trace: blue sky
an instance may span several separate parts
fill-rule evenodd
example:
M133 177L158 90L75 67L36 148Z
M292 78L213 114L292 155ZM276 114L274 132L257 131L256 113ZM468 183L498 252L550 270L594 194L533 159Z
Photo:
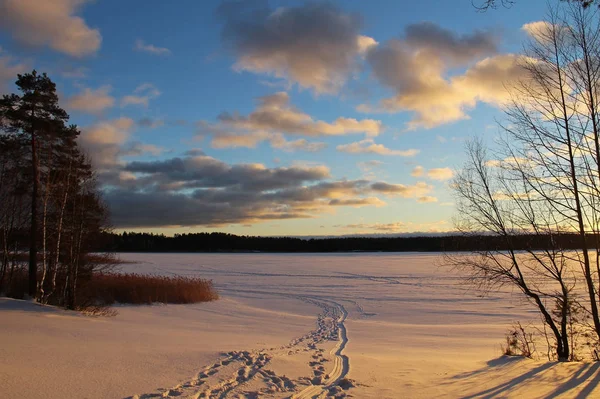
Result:
M371 1L352 0L332 2L276 1L113 1L57 0L44 5L35 0L0 0L0 91L10 92L17 73L35 69L47 72L57 83L63 105L82 130L81 143L93 160L117 229L167 233L213 231L263 235L327 235L451 230L455 209L448 185L454 169L462 165L464 140L477 135L491 141L497 133L494 119L502 118L503 82L518 77L514 54L520 52L527 33L523 26L543 19L547 4L540 0L519 1L511 8L478 13L469 0L437 1Z

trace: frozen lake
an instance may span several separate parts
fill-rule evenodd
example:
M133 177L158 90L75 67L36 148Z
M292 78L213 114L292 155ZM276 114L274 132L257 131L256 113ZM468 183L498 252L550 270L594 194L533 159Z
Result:
M439 254L405 253L299 254L126 254L119 255L128 263L120 267L127 272L202 276L213 281L222 298L214 302L185 305L118 306L118 315L110 318L90 318L52 308L41 308L31 303L0 298L0 338L4 345L0 346L0 383L7 397L79 398L83 397L122 398L345 398L573 398L600 397L598 364L559 364L538 360L501 358L501 346L510 324L518 320L525 324L538 321L538 315L519 295L506 291L483 297L468 287L457 274L445 267Z
M252 254L121 254L122 259L136 263L125 265L124 270L145 273L203 276L213 281L223 300L275 313L259 316L266 318L261 323L265 331L277 321L278 314L307 315L306 304L317 306L312 312L316 315L330 306L348 315L343 324L347 339L342 352L348 365L342 376L356 380L360 385L352 390L359 397L397 397L397 392L411 392L411 397L430 397L443 394L453 388L430 383L436 376L473 365L478 361L491 359L500 355L500 347L507 329L513 321L530 319L533 315L522 308L522 302L508 292L482 297L465 286L460 277L443 266L443 258L438 254L408 253ZM289 338L296 337L303 332L289 328ZM309 369L306 376L313 377Z

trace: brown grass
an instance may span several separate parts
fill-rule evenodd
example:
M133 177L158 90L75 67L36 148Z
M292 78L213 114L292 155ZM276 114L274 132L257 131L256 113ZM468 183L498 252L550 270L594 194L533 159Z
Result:
M218 295L211 281L195 277L175 277L105 272L95 272L86 278L79 281L77 292L77 309L86 313L97 315L107 315L113 311L106 308L114 303L135 304L167 303L178 304L205 302L218 299ZM25 298L28 286L27 271L24 267L19 267L14 270L9 284L6 276L0 292L9 297L20 299ZM52 296L49 303L61 306L64 304L56 302L57 296ZM58 291L62 290L61 281L59 281Z
M139 304L163 303L182 304L212 301L218 299L218 295L213 286L211 281L195 277L188 277L176 276L172 277L123 273L99 273L93 275L90 281L86 283L85 291L99 303L108 305L116 303Z

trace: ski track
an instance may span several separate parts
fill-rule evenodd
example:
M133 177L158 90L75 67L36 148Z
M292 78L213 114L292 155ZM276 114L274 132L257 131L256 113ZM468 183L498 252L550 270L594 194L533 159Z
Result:
M349 359L343 352L348 342L347 330L344 323L348 315L344 306L333 299L310 295L297 295L249 290L225 289L224 290L238 294L261 294L283 296L315 305L322 310L317 317L317 328L283 346L253 351L233 351L227 353L213 364L202 369L194 378L169 389L161 389L156 392L131 396L130 399L171 398L213 399L230 398L258 398L263 396L300 399L317 398L344 398L348 395L338 384L349 372ZM273 357L292 356L300 352L313 352L309 364L313 372L313 376L303 376L294 381L287 377L278 375L268 367ZM330 353L332 360L329 371L326 367L325 350L316 346L327 341L337 341ZM263 387L253 390L247 385L257 378L261 378ZM353 305L362 310L359 304L353 301Z

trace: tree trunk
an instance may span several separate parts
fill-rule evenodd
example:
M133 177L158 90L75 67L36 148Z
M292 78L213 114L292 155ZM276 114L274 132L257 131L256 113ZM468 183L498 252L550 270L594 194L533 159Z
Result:
M53 294L56 288L56 280L60 258L61 239L62 235L64 215L66 207L70 186L72 167L72 159L69 162L69 171L67 176L66 185L62 202L61 207L58 223L56 245L56 251L54 265L54 269L52 277L51 291L49 292L48 297Z
M48 203L50 195L50 183L51 175L50 171L51 167L51 149L50 147L48 157L48 171L46 180L43 204L42 225L42 274L41 279L38 283L39 301L43 303L45 298L45 293L44 286L48 270L47 253L47 239L48 217Z
M38 180L38 173L37 156L35 134L36 133L32 132L31 140L32 162L33 183L31 203L31 214L30 237L29 262L29 278L28 293L31 298L36 298L37 280L37 214Z

